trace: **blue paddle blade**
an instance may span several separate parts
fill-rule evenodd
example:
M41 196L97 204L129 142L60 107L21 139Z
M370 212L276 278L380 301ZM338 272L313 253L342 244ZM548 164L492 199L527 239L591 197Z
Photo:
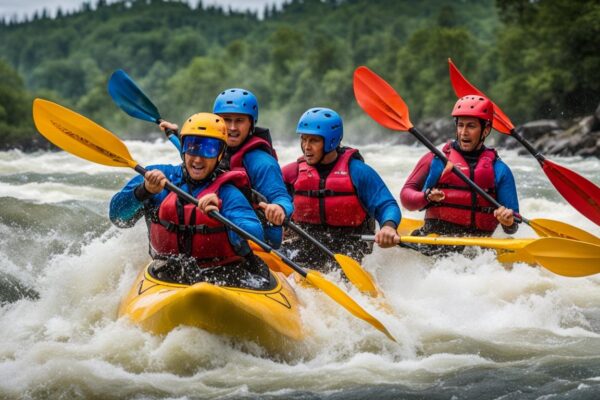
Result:
M131 116L143 120L158 123L161 118L157 108L147 97L135 83L124 71L119 69L112 74L108 83L108 91L114 102L124 111Z

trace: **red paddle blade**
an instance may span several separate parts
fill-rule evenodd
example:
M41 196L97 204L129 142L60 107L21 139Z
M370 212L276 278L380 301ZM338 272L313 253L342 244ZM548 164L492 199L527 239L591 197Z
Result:
M600 188L590 181L575 172L549 160L545 159L542 165L544 171L551 182L562 196L576 209L582 214L600 226Z
M413 127L410 121L408 108L405 102L400 96L388 83L375 73L365 66L361 66L355 70L353 79L355 96L359 105L369 115L377 122L391 129L403 131L407 131Z
M448 59L451 84L458 98L465 96L475 94L487 97L484 93L479 90L467 80L453 63L451 59ZM494 113L493 128L502 133L510 135L512 130L514 129L514 126L510 120L497 104L492 101L494 108Z

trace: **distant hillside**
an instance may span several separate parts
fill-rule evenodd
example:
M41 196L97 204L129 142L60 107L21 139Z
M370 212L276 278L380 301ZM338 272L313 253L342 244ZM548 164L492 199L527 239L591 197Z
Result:
M358 119L360 128L376 130L374 123L367 123L352 96L352 72L358 65L368 65L388 80L409 103L412 119L447 116L455 98L448 80L446 59L451 56L467 76L490 94L515 119L580 115L594 110L600 97L599 61L600 7L595 1L566 2L562 1L456 0L421 1L413 0L294 0L280 8L266 7L262 21L254 13L241 13L214 7L191 8L185 1L133 0L108 4L100 0L92 6L87 2L79 11L50 18L42 14L24 22L0 21L0 144L12 145L6 133L11 131L15 137L31 134L30 100L37 95L65 104L123 135L139 135L156 128L134 120L118 110L106 92L107 79L114 70L122 68L132 76L157 105L164 117L177 123L193 112L211 109L215 95L226 87L246 87L259 97L261 112L259 123L273 127L276 136L291 136L299 115L307 108L319 105L335 108L349 121Z

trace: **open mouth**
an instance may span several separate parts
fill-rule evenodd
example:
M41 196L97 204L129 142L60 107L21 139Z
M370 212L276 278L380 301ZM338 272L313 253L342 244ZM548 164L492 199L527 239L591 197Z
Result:
M205 168L205 166L203 165L193 165L191 166L191 170L190 172L198 173L202 173L202 172Z

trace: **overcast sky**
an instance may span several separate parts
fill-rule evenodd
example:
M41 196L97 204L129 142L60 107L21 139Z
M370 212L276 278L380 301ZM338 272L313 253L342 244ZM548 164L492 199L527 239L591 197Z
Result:
M15 15L20 19L25 15L32 15L35 10L41 10L45 8L51 12L51 15L54 15L56 9L60 6L63 11L68 11L80 9L84 0L0 0L0 17L11 17ZM226 7L230 5L235 9L243 10L247 8L261 12L264 8L265 4L280 4L284 0L203 0L203 5L220 4ZM188 0L188 4L196 5L198 0ZM92 0L91 3L95 4L97 0Z

